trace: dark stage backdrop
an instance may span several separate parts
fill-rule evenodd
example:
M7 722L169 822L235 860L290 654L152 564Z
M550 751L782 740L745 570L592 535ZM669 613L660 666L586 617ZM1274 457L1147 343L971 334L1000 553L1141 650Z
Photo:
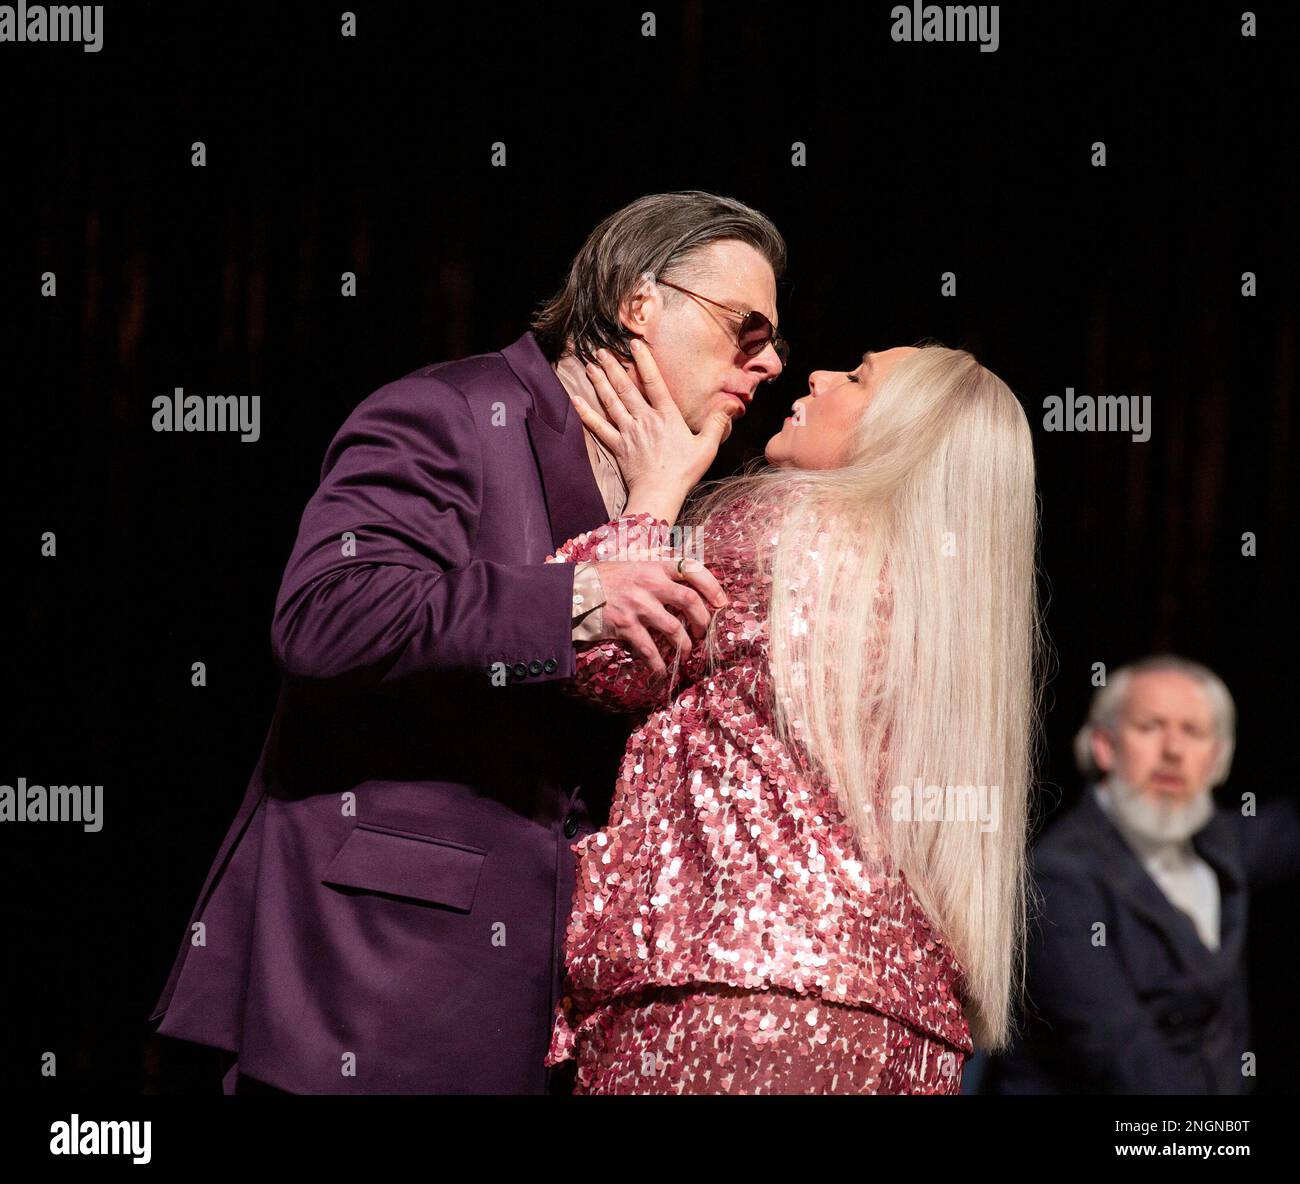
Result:
M1258 5L1259 36L1242 37L1240 5L1002 4L999 48L892 42L890 5L621 4L444 6L356 4L357 36L341 38L339 5L105 4L103 47L0 45L6 472L5 583L18 597L7 631L2 780L105 785L103 831L30 824L3 828L4 940L9 967L3 1084L16 1090L157 1089L158 1052L144 1022L161 989L195 898L262 746L277 687L268 634L279 578L329 438L363 396L423 364L507 345L556 286L585 235L607 212L646 192L695 187L738 196L776 219L792 252L779 315L794 349L788 372L761 395L718 457L716 477L758 454L816 368L848 368L861 353L930 337L971 350L1022 396L1037 438L1047 625L1055 650L1039 811L1044 819L1079 793L1068 744L1092 692L1091 667L1169 648L1208 663L1227 679L1241 710L1236 770L1219 798L1296 792L1294 697L1290 688L1295 589L1284 576L1296 531L1295 9ZM1252 963L1261 1091L1283 1089L1296 1048L1289 967L1274 938L1294 939L1291 899L1255 897ZM151 400L180 386L188 393L261 396L261 438L153 432ZM1151 436L1043 431L1044 400L1064 393L1150 396ZM58 1079L36 1075L44 1051L59 1055ZM191 686L192 663L206 663L207 686ZM356 273L356 296L340 295L342 273ZM643 36L642 12L653 6L656 36Z

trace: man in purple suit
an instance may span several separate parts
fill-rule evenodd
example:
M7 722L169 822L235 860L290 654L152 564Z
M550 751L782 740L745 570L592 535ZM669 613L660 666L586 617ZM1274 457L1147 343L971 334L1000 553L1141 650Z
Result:
M710 417L742 415L759 384L779 374L785 346L776 335L775 281L784 269L785 243L766 217L732 199L691 192L648 196L613 214L588 237L564 285L521 338L503 350L426 367L376 391L354 411L331 444L282 581L272 628L272 648L284 679L271 730L239 811L208 874L153 1019L162 1034L226 1050L226 1092L272 1088L297 1093L541 1093L557 1086L543 1062L561 982L563 942L573 882L572 845L607 801L629 726L563 695L577 646L611 637L643 650L654 630L680 643L683 619L698 637L722 591L705 569L677 576L674 562L544 563L565 540L615 517L627 502L616 465L579 421L570 394L600 406L582 366L603 348L627 363L631 336L643 339L687 424L702 435Z

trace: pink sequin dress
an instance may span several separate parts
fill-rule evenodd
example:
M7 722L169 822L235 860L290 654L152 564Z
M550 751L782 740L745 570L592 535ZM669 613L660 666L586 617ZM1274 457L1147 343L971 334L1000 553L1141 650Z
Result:
M867 876L834 791L778 740L770 723L766 578L750 547L709 554L708 538L734 528L738 501L704 523L705 562L732 601L717 614L720 662L709 672L702 641L694 644L675 685L651 677L647 666L615 641L581 651L572 691L611 710L648 712L628 741L607 826L573 844L578 873L566 940L566 996L557 1010L547 1065L575 1059L577 1093L959 1093L963 1062L973 1049L962 1007L963 972L900 875ZM668 524L631 514L568 542L549 561L614 560L629 542L668 553Z

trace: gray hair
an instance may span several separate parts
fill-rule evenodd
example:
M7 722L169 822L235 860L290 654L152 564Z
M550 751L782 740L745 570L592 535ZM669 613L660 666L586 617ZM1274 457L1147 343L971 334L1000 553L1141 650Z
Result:
M1105 685L1097 689L1090 706L1087 720L1074 738L1074 752L1077 766L1084 776L1091 779L1102 775L1093 757L1092 736L1099 730L1115 734L1119 716L1125 705L1132 677L1137 674L1158 671L1182 674L1198 683L1205 692L1211 709L1216 737L1221 743L1219 758L1211 772L1210 789L1226 780L1230 770L1235 746L1235 704L1226 684L1208 667L1173 654L1163 654L1145 658L1119 668L1110 675Z

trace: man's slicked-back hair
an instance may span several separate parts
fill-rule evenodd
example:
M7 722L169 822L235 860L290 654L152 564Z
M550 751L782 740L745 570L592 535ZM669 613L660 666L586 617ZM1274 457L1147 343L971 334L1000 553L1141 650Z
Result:
M694 253L715 242L736 240L749 244L767 260L777 280L783 276L786 264L786 243L774 224L763 214L737 200L697 190L647 195L610 214L592 231L574 259L563 287L535 313L530 326L546 358L555 363L570 340L579 359L594 362L594 351L602 347L629 361L628 338L618 316L621 303L635 291L645 273L669 280L695 278L692 268Z

